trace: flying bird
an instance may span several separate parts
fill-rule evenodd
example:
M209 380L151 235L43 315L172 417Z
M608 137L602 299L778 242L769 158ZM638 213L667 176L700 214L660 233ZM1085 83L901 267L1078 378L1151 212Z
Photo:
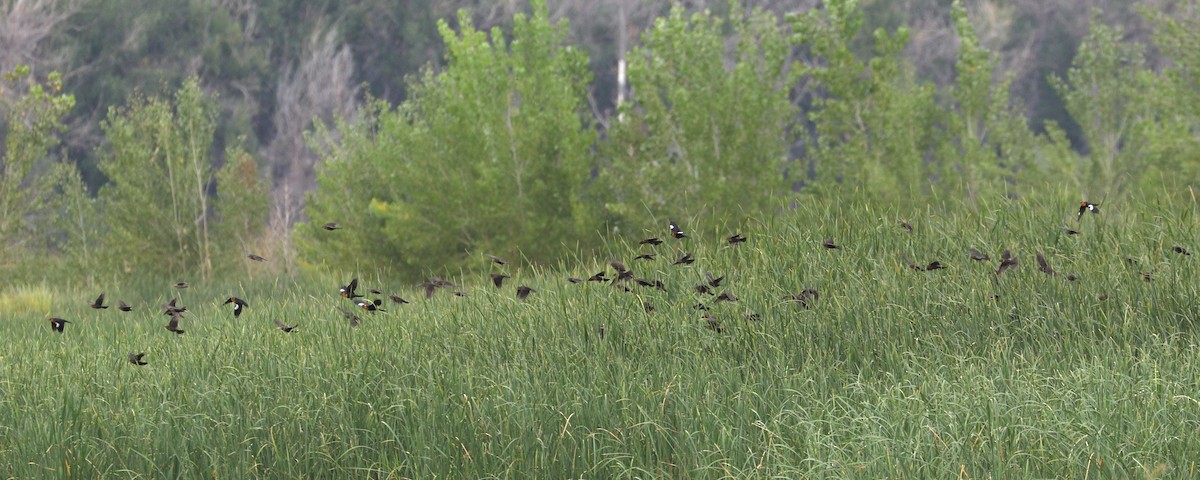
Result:
M673 220L669 220L669 224L670 232L672 237L678 239L687 238L687 236L684 232Z
M708 313L706 313L701 316L706 321L705 328L715 331L717 333L721 333L723 329L721 324L716 317Z
M940 262L935 260L926 265L924 268L925 271L930 271L937 270L945 268Z
M349 321L351 327L357 327L361 322L361 318L352 312L339 306L338 305L337 309L342 312Z
M633 259L636 260L654 260L656 256L656 254L652 253L644 253L638 255Z
M731 293L727 292L723 292L716 297L715 303L726 301L731 302L737 302L738 300L736 296Z
M336 222L331 222L324 224L322 228L328 231L332 231L337 230L341 228Z
M127 304L122 300L119 300L118 305L118 310L125 312L129 312L132 311L132 307Z
M907 231L907 233L912 234L913 232L913 226L909 223L907 221L901 220L899 223L900 227Z
M59 333L64 333L65 323L73 323L69 321L61 318L54 317L49 319L49 322L52 328L52 331Z
M424 291L425 297L427 299L432 298L435 292L438 287L437 285L431 282L424 282L419 285Z
M179 328L179 322L181 318L180 313L176 312L171 317L168 323L164 328L169 331L178 334L183 334L186 332Z
M105 294L101 293L94 302L89 305L92 309L106 309L110 307L104 304L105 298Z
M164 311L164 315L174 315L182 313L187 311L187 307L181 307L176 304L177 299L172 299L169 303L163 305Z
M278 319L274 319L274 323L278 328L287 333L291 333L293 330L299 326L298 324L290 326L286 324Z
M819 292L815 289L804 289L800 294L794 294L788 295L785 299L795 302L803 308L808 309L813 308L817 300L819 300Z
M577 277L568 277L567 280L569 283L578 284L583 283L584 280Z
M1077 221L1081 220L1082 216L1087 212L1090 212L1094 214L1098 214L1100 204L1096 203L1092 203L1087 201L1082 201L1079 208L1078 212Z
M355 301L356 305L363 309L373 313L377 311L386 311L378 306L383 302L379 301L369 301L360 298Z
M501 288L504 279L511 278L509 275L503 274L498 274L494 273L490 275L492 281L496 288Z
M143 366L149 364L143 360L144 355L145 357L145 352L135 353L131 352L128 355L129 362L135 365L139 366Z
M694 289L698 294L705 294L712 295L714 294L711 289L707 284L702 283L695 286Z
M498 257L494 255L489 254L487 255L491 260L492 262L497 264L500 265L508 265L509 263L508 261L502 258Z
M737 233L727 238L727 242L731 245L736 245L740 243L743 243L747 241L747 237L739 233Z
M1080 233L1078 230L1075 230L1068 227L1064 227L1064 232L1068 235L1076 235Z
M1040 271L1047 274L1053 276L1058 274L1048 263L1046 259L1041 251L1036 251L1036 258L1038 265Z
M708 285L714 288L719 287L725 278L725 274L718 277L714 277L710 272L706 272L705 274Z
M1187 256L1191 256L1191 253L1189 251L1178 245L1176 245L1172 247L1172 251L1179 254Z
M588 278L588 282L603 282L608 280L606 277L606 271L602 271Z
M1011 250L1007 249L1001 254L1001 261L995 275L1000 275L1010 268L1015 268L1019 266L1019 262L1017 258L1011 254Z
M968 247L968 253L970 258L975 261L986 261L990 260L990 256L972 247Z
M674 262L673 265L689 265L693 264L695 260L694 260L693 256L689 253L685 253L685 254Z
M656 246L662 244L663 242L662 240L656 237L652 237L640 241L638 245L647 245Z
M517 287L517 298L521 301L525 301L527 297L528 297L530 293L534 293L537 291L530 287L523 285Z
M265 262L266 260L265 258L256 254L252 253L251 253L246 256L250 259L250 260L258 262Z
M826 238L823 242L822 244L825 248L830 249L837 249L842 248L834 242L831 238Z
M395 294L388 295L390 300L397 304L406 304L410 303L410 302L403 298Z
M908 267L914 270L921 271L923 270L923 267L915 263L908 257L906 253L901 253L902 260L906 263Z
M245 301L237 297L230 297L223 303L226 304L233 303L234 305L233 313L236 318L240 316L245 307L249 306Z
M339 293L342 297L352 299L352 300L363 296L356 293L357 288L359 283L357 278L353 278L347 285L339 287Z
M175 284L174 283L174 288L181 289L185 289L189 287L189 285L185 282L180 281Z

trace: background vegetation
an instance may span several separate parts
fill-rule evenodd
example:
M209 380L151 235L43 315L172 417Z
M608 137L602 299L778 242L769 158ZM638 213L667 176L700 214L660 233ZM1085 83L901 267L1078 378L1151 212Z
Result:
M1200 170L1200 33L1195 2L1112 3L1090 11L1077 2L865 2L830 0L797 8L795 2L534 1L529 4L422 0L340 2L31 0L0 2L1 138L0 205L0 391L0 473L13 477L311 476L446 477L1195 477L1199 419L1196 312L1196 183ZM349 280L408 299L369 314L333 292ZM601 282L567 283L609 268L609 260L621 260L655 288ZM166 331L159 306L174 298L189 308L179 336ZM725 275L729 303L697 290L708 274ZM100 292L134 306L132 313L85 307ZM233 294L250 302L245 315L233 319L223 302ZM1021 265L998 276L997 257L1013 249ZM1100 214L1075 217L1080 200L1100 201ZM71 320L61 336L45 327L50 316ZM682 225L689 238L668 239L667 219ZM448 278L427 300L418 284ZM513 297L516 284L537 289L525 302ZM273 328L273 319L301 326L290 335ZM740 231L751 239L736 248L723 239ZM146 367L127 362L130 352L147 351ZM965 249L978 248L993 259L973 263ZM636 243L647 236L668 240L655 248ZM687 253L697 260L690 268L671 264ZM495 289L487 273L514 277ZM336 307L361 313L357 328Z
M1078 52L1044 80L1054 100L1030 89L1004 40L1033 5L917 5L906 23L882 6L842 0L784 13L778 6L730 3L663 8L614 0L593 5L536 2L526 11L479 7L452 15L451 4L434 4L193 2L183 9L151 3L131 17L109 18L110 1L6 3L5 30L11 39L10 69L5 90L3 222L7 282L118 279L130 276L209 275L252 268L228 252L254 253L278 260L255 270L294 273L349 264L413 281L428 274L478 270L477 257L488 252L547 266L599 247L601 239L616 232L634 237L660 228L666 220L713 216L732 226L815 197L861 191L883 202L922 205L1026 194L1067 185L1085 199L1121 202L1147 192L1189 189L1197 177L1196 19L1192 3L1067 12L1089 20L1077 41L1065 38L1039 45ZM623 29L615 38L601 39L581 29L602 27L596 16L612 16ZM355 43L367 39L410 47L386 56ZM936 30L954 55L918 50ZM614 78L600 58L627 65L627 76ZM326 221L345 227L338 238L321 235ZM436 15L411 17L419 5ZM397 35L389 22L412 27ZM1060 101L1062 114L1044 111ZM57 32L81 30L68 40Z

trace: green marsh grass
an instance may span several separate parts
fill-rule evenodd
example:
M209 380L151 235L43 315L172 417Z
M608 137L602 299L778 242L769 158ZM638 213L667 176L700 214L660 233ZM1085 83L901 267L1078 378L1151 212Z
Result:
M1115 207L1076 223L1071 205L1005 201L991 208L902 212L865 202L814 200L744 230L750 242L731 248L720 239L735 231L693 219L684 226L696 237L651 248L614 241L607 253L558 269L510 269L513 277L498 291L484 277L460 279L469 296L423 298L414 286L380 280L369 270L300 280L223 279L180 290L148 281L53 292L50 314L71 320L64 335L52 334L42 312L5 312L0 373L0 476L24 478L299 478L1101 478L1200 477L1200 351L1195 330L1198 259L1171 252L1173 244L1200 251L1193 205ZM355 330L333 306L353 307L336 288L357 274L364 287L382 287L412 301L363 318ZM604 270L609 259L621 259L642 278L663 280L666 292L631 285L632 293L601 283L570 284L564 279ZM717 304L691 290L707 272L728 276L722 288L740 301ZM189 308L179 337L166 331L159 306L174 296ZM131 314L86 307L101 289L136 306ZM821 293L814 309L804 309L783 298L810 287ZM1011 247L1022 265L996 279L999 252ZM233 293L251 303L239 320L220 302ZM721 334L708 329L694 305L702 300L723 326ZM921 265L938 259L945 269L918 273L901 262L902 252ZM1040 249L1060 275L1039 273L1034 255ZM994 257L984 264L966 259L969 245ZM538 289L525 303L514 298L519 283ZM697 257L693 266L670 266L683 251ZM125 357L144 350L149 366L136 367ZM290 335L273 327L274 318L300 327ZM659 252L656 261L632 261L642 250ZM823 238L834 238L843 249L822 249ZM912 236L898 226L901 218L915 225ZM1068 237L1064 225L1082 230Z

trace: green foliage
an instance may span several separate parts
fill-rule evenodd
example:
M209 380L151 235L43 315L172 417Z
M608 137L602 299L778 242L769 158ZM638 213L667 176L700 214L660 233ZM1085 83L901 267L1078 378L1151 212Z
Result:
M981 44L961 2L957 0L953 3L951 14L960 43L956 68L957 78L948 95L952 105L942 118L945 131L942 136L936 163L939 190L957 193L956 197L972 202L982 195L995 197L1012 187L1009 183L1041 185L1039 176L1052 171L1063 162L1038 162L1038 143L1023 114L1010 99L1011 75L998 82L994 81L997 57Z
M258 169L256 159L239 146L227 148L224 156L225 164L215 175L217 191L214 201L215 218L214 241L225 254L221 256L218 267L227 267L244 263L244 255L249 253L263 234L269 213L270 186Z
M61 74L52 73L41 83L32 78L28 67L23 66L5 74L1 88L13 92L12 96L0 95L0 110L3 114L3 131L0 135L4 145L3 157L0 161L0 266L13 270L20 263L37 258L48 251L53 243L49 237L53 222L53 211L57 201L59 188L72 168L56 160L59 136L65 128L60 120L74 107L74 96L62 92Z
M804 169L787 161L796 111L789 99L790 84L786 73L789 62L789 41L774 15L757 9L749 13L734 5L729 19L720 19L706 12L689 14L677 4L668 17L657 19L641 45L630 54L629 81L634 93L632 102L622 106L603 149L612 167L604 173L615 195L607 209L635 231L656 226L669 217L679 218L716 213L736 224L757 213L782 204L789 190L784 176L801 177Z
M217 183L217 202L210 197L215 175L210 151L216 126L213 99L202 93L197 78L192 78L169 100L158 98L138 99L126 108L111 110L103 127L110 144L99 167L110 180L98 193L108 228L104 243L106 258L124 271L138 275L198 274L207 279L214 269L213 258L233 247L242 247L249 236L254 235L265 221L265 190L248 155L236 149L230 151L229 172L215 179L225 183L225 190ZM217 228L211 218L214 210L225 225Z
M1140 135L1140 123L1154 121L1148 98L1156 93L1153 75L1145 68L1143 47L1139 44L1122 40L1124 34L1119 27L1109 27L1093 15L1091 30L1081 45L1065 79L1052 77L1050 83L1063 99L1067 110L1080 127L1087 152L1077 167L1076 179L1082 191L1095 197L1104 194L1120 195L1135 187L1141 176L1153 173L1146 170L1154 167L1143 161L1142 156L1146 138Z
M512 270L514 282L539 289L525 302L516 301L512 288L494 289L482 274L464 280L469 296L418 299L414 289L363 278L362 287L398 293L413 302L369 315L355 329L333 308L353 306L330 289L334 279L316 277L253 282L223 279L168 293L148 282L110 285L107 293L135 306L131 313L85 307L97 291L45 287L0 291L0 337L6 340L0 380L0 476L15 478L69 477L236 478L360 478L1196 478L1200 415L1200 334L1194 318L1200 263L1169 250L1176 242L1195 252L1200 228L1193 198L1158 194L1124 205L1125 218L1089 214L1070 237L1060 229L1063 218L1073 218L1073 192L1061 186L989 209L948 202L945 211L912 210L861 195L805 201L792 210L747 222L749 242L738 247L691 238L696 265L672 268L667 244L653 262L629 261L636 250L614 240L610 256L582 259L568 271ZM663 280L668 292L639 287L630 293L603 283L569 284L563 279L603 269L608 258L624 259L641 276ZM169 334L158 306L168 294L189 308L182 335ZM707 272L727 276L721 288L740 300L717 303L693 290ZM1021 266L996 276L997 253L1012 247ZM221 302L233 290L251 304L237 320ZM783 297L813 287L821 296L810 310ZM900 257L944 263L942 271L913 271ZM50 333L45 313L73 321L62 335ZM695 303L707 303L723 331L709 330ZM971 262L964 249L972 246L994 256L991 262ZM1059 275L1038 272L1034 257L1040 250ZM144 367L129 364L128 352L146 352ZM300 327L290 335L275 328L273 318ZM895 226L897 216L912 221L914 234ZM845 246L835 251L820 246L827 236ZM1142 262L1138 270L1125 265L1127 256ZM1142 281L1141 270L1152 270L1153 282Z
M808 86L817 92L808 115L815 127L816 137L808 152L816 169L818 184L828 187L836 183L862 189L895 201L920 198L929 192L938 165L927 161L942 135L938 125L940 113L935 101L933 85L918 85L902 54L909 32L901 27L893 35L879 29L874 32L875 56L866 61L857 59L849 46L862 24L862 15L855 0L835 0L826 3L825 8L790 17L794 31L793 42L809 50L813 59L795 67L795 74L810 79Z
M429 266L463 267L483 253L522 254L531 261L554 261L575 248L575 243L601 227L585 199L590 169L589 150L596 138L586 118L584 104L589 77L585 55L564 45L566 26L550 24L544 2L535 2L532 17L516 16L511 43L495 28L490 35L474 29L465 13L459 15L460 31L456 33L444 21L439 25L447 50L447 66L438 74L428 73L412 89L412 98L393 112L378 106L355 125L338 127L344 136L326 149L325 164L318 176L319 189L309 197L308 206L313 225L298 226L302 251L308 256L329 261L357 258L391 258L406 275L418 275ZM325 221L337 221L348 228L333 235L318 229Z

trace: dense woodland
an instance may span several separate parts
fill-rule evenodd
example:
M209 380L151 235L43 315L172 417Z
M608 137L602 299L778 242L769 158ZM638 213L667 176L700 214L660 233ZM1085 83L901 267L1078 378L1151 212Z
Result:
M549 265L596 246L613 234L640 235L672 216L716 231L812 197L856 191L916 207L952 200L968 206L1037 194L1049 184L1108 202L1144 190L1186 192L1200 174L1197 4L1193 1L817 1L783 2L580 0L518 2L427 0L304 1L7 0L0 3L0 53L3 160L0 164L0 261L7 283L69 276L79 282L125 275L201 275L236 269L270 272L334 265L375 268L403 277L471 268L486 251ZM269 267L247 262L249 251L269 257ZM344 227L333 237L320 228L327 221Z

